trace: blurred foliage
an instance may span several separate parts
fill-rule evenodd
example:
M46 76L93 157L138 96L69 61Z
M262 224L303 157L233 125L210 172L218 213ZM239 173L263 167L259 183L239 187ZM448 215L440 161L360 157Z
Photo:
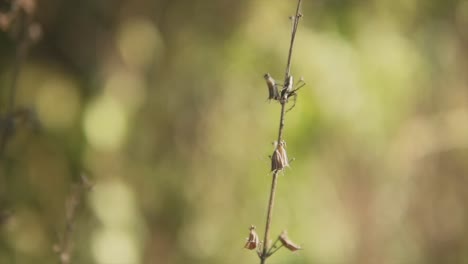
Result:
M279 80L283 74L290 37L288 16L294 14L295 1L273 0L205 1L154 0L122 1L65 1L39 0L36 16L43 29L42 40L33 47L21 68L15 106L33 109L42 125L38 133L26 125L19 126L9 141L0 169L0 263L52 263L59 260L53 249L64 229L67 197L83 172L95 183L77 217L73 237L73 263L121 264L154 263L258 263L255 254L242 248L250 225L254 224L262 237L270 182L268 155L272 154L279 118L279 104L266 103L267 91L262 76L267 71ZM273 220L273 237L284 229L305 249L293 254L281 249L268 263L412 263L466 263L468 259L468 206L465 188L468 174L468 2L461 0L326 0L304 1L292 66L294 77L303 76L308 85L300 91L296 108L286 115L285 137L289 155L296 159L280 178ZM2 32L0 38L0 65L1 109L5 109L17 44Z

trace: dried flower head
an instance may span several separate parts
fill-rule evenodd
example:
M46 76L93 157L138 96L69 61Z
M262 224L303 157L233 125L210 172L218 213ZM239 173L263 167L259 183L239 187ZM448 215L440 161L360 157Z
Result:
M289 166L289 162L285 148L286 143L282 140L276 147L276 148L271 158L271 171L274 171L272 172L283 170L284 168Z
M258 235L255 230L255 226L252 225L249 229L250 231L249 236L245 245L244 248L251 250L257 248L260 243L260 241Z
M296 251L302 249L301 247L293 242L288 238L287 233L286 231L283 231L279 237L279 239L284 247L288 248L291 251Z

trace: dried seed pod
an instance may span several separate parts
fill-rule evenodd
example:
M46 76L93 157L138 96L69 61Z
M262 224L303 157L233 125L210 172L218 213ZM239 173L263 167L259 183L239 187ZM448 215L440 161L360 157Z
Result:
M271 157L271 171L274 172L278 170L280 170L284 167L282 167L281 156L278 150L276 149L275 149Z
M274 171L272 172L283 170L284 168L289 166L289 162L285 148L284 148L286 143L282 140L276 147L276 148L271 158L271 171Z
M272 77L269 73L266 73L264 76L265 79L268 87L269 93L268 101L269 100L278 100L279 98L279 94L278 87L275 80Z
M293 242L288 238L287 233L286 231L283 231L279 237L279 239L284 247L288 248L289 250L294 252L295 251L302 249L301 247Z
M279 151L281 158L283 166L284 167L289 167L289 162L285 148L286 147L286 143L285 141L281 141L277 148L278 152Z
M250 230L249 236L245 245L244 248L251 250L257 248L260 243L260 241L258 235L255 230L255 226L252 225L249 230Z
M283 90L281 92L281 99L286 100L289 96L290 93L293 92L293 76L290 75L285 81Z

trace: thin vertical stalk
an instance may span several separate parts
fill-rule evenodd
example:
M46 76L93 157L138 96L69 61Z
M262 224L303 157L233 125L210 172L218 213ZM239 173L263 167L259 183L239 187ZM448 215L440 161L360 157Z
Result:
M268 204L267 215L263 245L262 253L260 255L260 264L265 264L266 260L269 256L268 254L270 247L269 243L271 223L273 214L273 210L278 179L279 170L275 170L273 173L269 200ZM293 23L290 45L289 49L284 84L287 81L290 75L291 64L293 49L295 38L300 17L301 17L300 11L302 0L298 0L298 4L296 10ZM283 138L285 121L285 108L287 101L282 99L278 101L280 101L281 107L280 120L277 143L280 144Z

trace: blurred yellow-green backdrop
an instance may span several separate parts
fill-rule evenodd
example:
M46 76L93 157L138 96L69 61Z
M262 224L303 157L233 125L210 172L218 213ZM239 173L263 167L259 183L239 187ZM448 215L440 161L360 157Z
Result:
M269 160L278 131L280 107L278 103L268 103L263 74L267 71L280 80L284 75L291 25L288 17L295 12L296 0L205 0L69 1L37 0L34 18L42 27L42 39L31 47L21 66L16 91L15 107L32 109L40 124L40 129L34 129L26 122L19 125L9 139L0 168L0 212L8 217L0 223L0 264L59 263L53 248L64 234L68 198L81 174L85 173L95 185L80 204L73 231L71 263L110 264L259 263L256 254L243 248L251 223L263 237L271 178ZM297 79L302 76L308 85L300 90L296 107L286 115L285 137L289 156L295 158L290 168L280 175L272 226L273 238L284 229L304 249L296 253L280 250L267 263L378 264L468 263L468 110L468 2L461 0L304 0L292 63L292 73ZM0 108L5 118L16 52L20 44L3 31L0 35ZM9 1L1 1L6 10Z

